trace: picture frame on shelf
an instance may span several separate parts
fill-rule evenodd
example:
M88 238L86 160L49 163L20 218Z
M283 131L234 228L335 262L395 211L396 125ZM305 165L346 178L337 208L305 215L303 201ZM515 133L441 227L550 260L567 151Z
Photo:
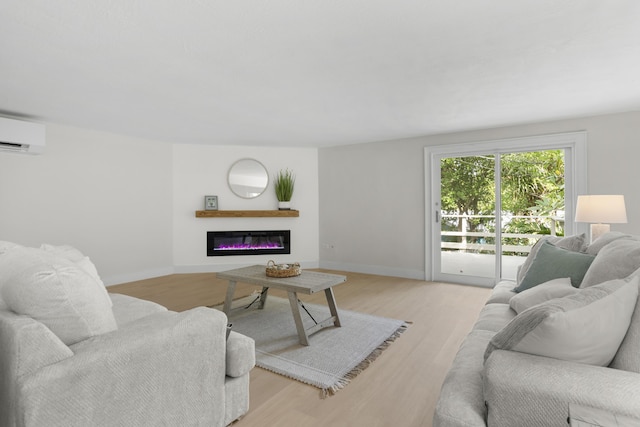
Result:
M218 196L212 195L205 195L204 198L204 209L209 211L214 210L218 210Z

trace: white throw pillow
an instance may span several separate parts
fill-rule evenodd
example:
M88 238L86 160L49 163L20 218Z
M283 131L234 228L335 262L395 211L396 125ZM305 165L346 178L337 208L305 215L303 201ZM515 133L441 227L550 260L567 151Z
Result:
M5 241L0 241L0 255L1 255L12 249L16 247L20 247L20 245L11 242Z
M593 255L597 255L602 248L616 240L623 239L637 239L633 235L627 234L615 231L611 231L604 234L599 237L594 241L589 244L586 248L585 252Z
M16 313L29 316L43 323L66 344L70 345L90 337L115 330L117 328L111 305L104 299L104 286L70 260L39 249L25 247L12 249L0 257L0 291L7 306Z
M560 298L580 291L571 285L571 278L562 278L554 279L518 293L509 300L510 307L518 314L536 305L556 298Z
M112 302L105 287L103 282L100 277L94 264L90 259L77 249L69 245L62 245L58 246L47 244L42 244L40 248L55 255L65 258L73 262L94 278L98 283L102 284L103 294L110 306L112 306Z
M492 338L485 352L485 361L495 349L510 350L575 362L601 366L609 366L628 330L638 296L638 276L629 280L615 280L581 290L574 294L534 306L518 315Z
M589 287L609 280L625 278L635 271L640 267L640 240L620 238L604 246L598 253L585 274L580 287L583 288Z
M50 252L58 256L66 258L75 263L100 282L102 282L95 266L90 259L77 249L69 245L61 245L57 246L49 244L42 244L40 248L45 251Z

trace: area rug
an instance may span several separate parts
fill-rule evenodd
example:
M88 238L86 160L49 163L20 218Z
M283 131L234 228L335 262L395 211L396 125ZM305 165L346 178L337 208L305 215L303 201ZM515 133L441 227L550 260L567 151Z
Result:
M256 363L259 367L319 388L323 398L334 394L348 384L359 373L371 364L379 354L407 328L407 324L403 321L345 310L338 308L342 327L329 326L309 336L310 346L300 345L288 299L269 296L264 310L249 309L239 313L235 310L229 318L233 330L254 339L256 348ZM304 303L304 307L301 311L305 328L314 326L314 319L319 322L330 317L328 306ZM251 296L235 302L234 306L251 301Z

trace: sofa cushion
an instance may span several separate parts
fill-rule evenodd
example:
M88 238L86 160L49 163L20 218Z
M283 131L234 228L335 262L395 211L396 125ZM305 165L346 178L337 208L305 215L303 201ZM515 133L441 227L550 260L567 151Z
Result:
M573 251L557 247L546 241L541 244L531 265L526 274L520 283L515 289L517 293L553 279L565 277L570 277L572 286L579 287L585 274L595 257L591 255Z
M592 286L609 280L625 278L635 271L640 267L640 240L630 239L618 239L608 244L601 249L596 256L593 262L587 271L580 286L582 288Z
M640 359L639 355L640 349L640 296L637 300L633 315L626 335L611 364L610 367L617 369L638 373L640 373Z
M546 236L541 238L534 244L524 263L520 266L518 270L516 283L519 285L525 276L534 260L541 245L545 242L551 243L558 247L576 252L582 252L586 246L586 238L585 233L577 235L564 237L550 236Z
M491 303L485 305L481 311L473 329L490 331L495 332L499 331L515 317L516 313L512 310L508 304L496 303Z
M112 306L113 314L118 327L118 329L136 320L156 313L169 311L167 308L157 303L121 294L109 293L110 298L113 301Z
M104 286L70 260L36 248L21 247L12 249L0 257L0 291L7 306L16 313L30 316L44 324L66 344L70 345L96 335L112 331L117 328L108 296L105 292Z
M542 303L522 312L492 338L485 352L485 361L495 349L510 350L576 362L602 366L609 366L628 330L638 296L638 276L629 281L615 280L581 290L574 294Z
M516 293L514 290L515 286L515 282L510 280L504 280L497 283L494 287L490 296L485 304L496 303L508 304L510 300Z
M573 286L569 277L554 279L518 293L511 298L509 302L510 307L518 314L536 305L550 300L556 298L560 298L580 291Z

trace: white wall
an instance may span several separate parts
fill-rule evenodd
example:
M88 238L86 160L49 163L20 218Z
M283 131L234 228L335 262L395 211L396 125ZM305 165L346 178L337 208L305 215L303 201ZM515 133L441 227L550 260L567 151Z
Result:
M640 112L628 113L449 134L341 147L323 148L319 150L320 228L320 266L350 271L366 272L421 279L430 276L430 266L425 264L425 231L425 213L424 146L481 141L585 130L587 134L588 180L587 186L589 194L625 194L629 224L612 224L612 230L640 234L640 195L636 190L640 175L638 160L640 156Z
M29 246L38 246L42 243L73 245L89 256L96 265L104 281L109 284L172 273L172 250L171 218L172 212L171 145L164 143L56 125L48 124L46 128L47 147L44 154L36 156L5 153L0 152L0 240L11 241Z
M174 200L173 223L173 256L176 272L180 273L223 270L251 264L266 264L269 259L279 262L299 261L306 268L317 267L319 258L318 215L318 153L316 148L274 148L233 146L175 145L173 149L173 186ZM258 230L281 230L291 230L291 255L266 255L206 257L206 231ZM217 195L220 210L277 210L277 201L273 187L273 177L279 170L290 168L296 176L295 190L291 201L292 208L300 211L299 218L195 218L195 211L204 209L204 195ZM227 184L227 173L233 162L243 158L252 158L261 162L266 168L270 177L267 190L256 199L243 199L232 193Z
M403 277L423 277L424 250L418 247L424 240L424 197L420 183L423 178L421 149L419 143L407 143L403 141L391 143L375 143L320 149L319 154L320 186L320 267Z
M318 161L316 149L268 148L192 145L179 145L51 124L47 124L47 146L44 154L37 156L0 153L0 239L36 247L42 243L71 244L90 256L106 284L113 284L179 272L216 271L234 266L268 262L268 256L237 257L206 257L206 231L241 229L290 229L292 233L292 254L272 257L277 261L299 261L306 267L318 267ZM292 203L294 209L300 210L300 218L195 218L195 211L203 208L203 195L208 194L218 195L220 209L278 209L271 181L265 194L253 200L242 199L231 193L226 182L227 171L233 162L244 157L254 157L266 166L271 177L280 169L291 168L297 177Z
M176 272L217 271L231 266L267 262L266 256L242 257L206 257L206 231L240 229L292 229L293 253L276 257L276 261L298 260L306 267L317 266L422 279L430 269L425 264L425 234L423 150L424 146L585 130L588 136L589 193L625 194L630 224L613 224L612 229L640 235L640 196L635 190L640 173L637 165L639 156L640 112L629 113L349 146L317 149L268 148L219 146L176 145L51 124L47 124L47 149L44 155L31 156L0 153L0 239L35 246L44 242L74 245L91 257L106 282L112 284ZM234 160L250 156L264 163L271 176L280 169L292 168L298 178L292 206L300 211L300 218L225 219L195 218L195 211L202 208L204 194L219 195L220 209L276 209L276 201L271 183L266 193L256 199L246 200L233 196L226 183L226 173Z

